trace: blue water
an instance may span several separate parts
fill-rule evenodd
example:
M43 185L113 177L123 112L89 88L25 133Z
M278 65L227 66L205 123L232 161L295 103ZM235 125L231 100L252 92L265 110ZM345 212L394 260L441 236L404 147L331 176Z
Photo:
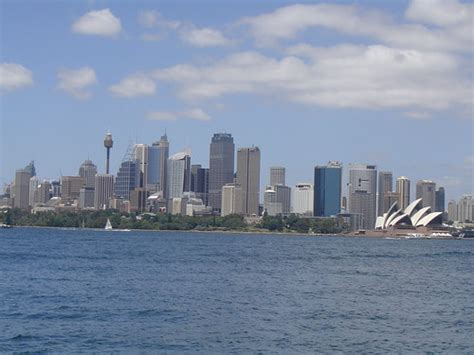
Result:
M111 232L51 229L15 228L0 231L0 351L65 352L159 352L184 352L199 351L207 353L252 352L281 353L336 352L473 352L474 345L474 240L393 240L358 238L151 232Z

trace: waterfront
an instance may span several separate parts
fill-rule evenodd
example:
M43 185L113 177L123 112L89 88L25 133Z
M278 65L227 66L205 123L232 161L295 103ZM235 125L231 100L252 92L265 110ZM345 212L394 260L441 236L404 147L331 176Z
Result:
M115 351L240 352L375 352L465 352L474 349L474 307L472 303L474 264L474 242L466 240L394 240L363 238L221 234L217 233L119 232L26 228L0 230L0 351L103 352Z

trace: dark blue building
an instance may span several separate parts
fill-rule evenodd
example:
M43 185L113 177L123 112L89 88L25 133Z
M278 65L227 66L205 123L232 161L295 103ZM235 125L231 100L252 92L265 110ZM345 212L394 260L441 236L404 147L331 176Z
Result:
M128 160L122 162L118 172L117 177L115 183L115 196L118 198L122 198L126 200L130 200L130 192L136 188L140 186L140 174L139 165L138 161L134 160Z
M314 172L314 216L326 216L324 217L334 216L341 212L341 194L342 172L342 165L337 162L331 162L326 166L316 166Z

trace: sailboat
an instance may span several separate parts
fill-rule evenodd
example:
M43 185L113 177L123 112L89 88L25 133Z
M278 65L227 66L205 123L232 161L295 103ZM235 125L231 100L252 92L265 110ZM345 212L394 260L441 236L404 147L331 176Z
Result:
M107 222L104 228L106 230L111 230L113 229L109 218L107 218Z

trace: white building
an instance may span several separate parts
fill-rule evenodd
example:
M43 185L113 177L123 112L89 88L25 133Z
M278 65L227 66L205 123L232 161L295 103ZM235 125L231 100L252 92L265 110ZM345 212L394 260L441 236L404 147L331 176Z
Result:
M292 191L292 213L303 215L307 215L312 216L313 214L314 200L314 192L313 185L309 183L298 183Z
M240 185L236 184L227 184L222 187L221 215L224 216L234 214L243 214L242 205L242 189Z
M280 214L282 214L283 210L282 202L278 202L277 197L277 193L273 187L272 186L268 186L265 191L264 194L264 211L270 216L276 216Z

